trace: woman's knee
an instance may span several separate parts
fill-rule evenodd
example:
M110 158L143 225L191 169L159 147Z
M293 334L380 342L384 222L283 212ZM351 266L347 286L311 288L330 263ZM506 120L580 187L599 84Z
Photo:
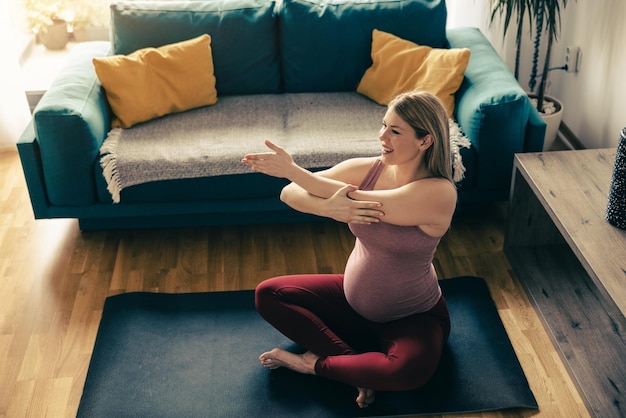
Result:
M268 279L258 284L255 290L255 305L257 310L263 317L265 313L273 312L278 307L295 303L298 304L298 295L302 293L299 283L300 276L292 275L287 275L283 276L279 276Z
M270 306L274 305L276 301L276 296L277 282L278 284L277 278L271 278L273 279L268 279L258 284L255 290L255 306L257 310L262 314Z

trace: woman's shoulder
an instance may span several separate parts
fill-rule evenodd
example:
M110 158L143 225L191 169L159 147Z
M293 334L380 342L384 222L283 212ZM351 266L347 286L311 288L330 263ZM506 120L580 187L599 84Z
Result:
M372 167L372 165L377 161L381 160L377 157L360 157L356 158L352 158L343 161L336 165L341 166L355 168L362 168L364 167L368 169Z
M439 213L452 213L456 207L458 198L456 186L450 180L440 177L430 177L414 181L398 189L399 193L397 197L403 199L410 204L417 205L423 209Z
M436 198L447 200L452 200L456 201L457 191L455 184L443 177L428 177L414 181L406 185L406 189L413 190L418 189L422 191L422 193L432 194Z
M331 168L324 170L321 174L327 177L342 181L349 184L358 184L369 171L378 159L377 157L360 157L358 158L352 158L341 162Z

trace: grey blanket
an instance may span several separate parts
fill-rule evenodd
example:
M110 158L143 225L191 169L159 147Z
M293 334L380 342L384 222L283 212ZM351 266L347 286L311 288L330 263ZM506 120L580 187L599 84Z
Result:
M223 97L214 105L163 117L126 129L112 129L101 148L101 165L114 202L119 202L121 190L132 185L161 180L214 176L250 172L249 168L240 162L245 153L265 152L264 140L269 139L290 152L298 164L308 169L332 166L348 158L379 155L380 145L377 135L386 107L379 105L356 93L342 92L338 93L306 93ZM469 146L469 141L465 141L461 146Z

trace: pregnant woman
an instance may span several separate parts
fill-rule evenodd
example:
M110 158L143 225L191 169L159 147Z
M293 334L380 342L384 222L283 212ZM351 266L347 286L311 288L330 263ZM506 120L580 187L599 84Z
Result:
M266 140L270 152L246 155L242 161L256 171L272 176L289 179L291 183L282 190L281 200L296 210L346 222L357 239L343 274L307 274L276 277L264 281L256 288L256 306L259 313L279 331L307 350L304 354L296 354L276 347L258 357L262 365L268 368L286 367L300 373L312 374L346 383L357 388L357 405L365 408L374 401L375 391L410 390L424 385L433 375L450 332L449 314L432 261L439 241L449 228L456 205L457 193L453 178L447 113L440 100L427 92L415 91L399 95L389 104L379 131L381 154L375 157L350 159L324 171L313 173L296 165L288 151Z

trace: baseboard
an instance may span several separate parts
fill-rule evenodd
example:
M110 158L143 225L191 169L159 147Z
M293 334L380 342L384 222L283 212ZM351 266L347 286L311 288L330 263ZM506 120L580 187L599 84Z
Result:
M557 135L557 136L568 148L576 150L581 150L586 148L582 143L565 123L561 121Z

